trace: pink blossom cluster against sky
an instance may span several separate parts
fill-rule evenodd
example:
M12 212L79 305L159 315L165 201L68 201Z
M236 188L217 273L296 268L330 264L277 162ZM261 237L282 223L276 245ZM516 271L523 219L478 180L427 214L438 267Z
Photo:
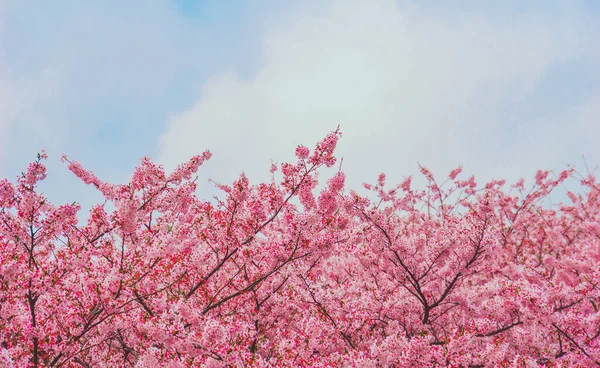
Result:
M0 179L0 367L362 367L445 367L468 368L499 367L600 367L600 186L596 177L568 169L558 173L538 170L530 190L521 181L509 187L503 179L482 183L463 174L461 166L440 177L421 165L419 176L427 183L421 190L414 187L410 176L397 186L390 186L383 172L374 184L364 184L374 201L346 188L346 174L339 170L323 181L321 169L335 167L338 162L335 152L341 133L334 131L313 147L296 146L296 160L271 166L272 181L254 184L243 174L230 185L219 185L223 196L215 204L197 199L195 174L212 155L207 150L169 172L145 157L127 184L113 185L64 155L62 160L83 183L95 188L116 208L110 212L102 202L92 208L86 222L78 222L79 203L53 205L36 188L47 177L46 154L42 152L15 183ZM570 202L546 209L541 201L571 177L580 181L582 193L567 192Z
M267 180L270 160L285 161L298 143L315 141L340 124L345 136L338 150L352 188L386 170L391 183L417 171L417 161L440 173L462 164L466 171L484 179L501 176L512 182L541 168L560 170L568 163L583 166L582 154L592 166L600 162L598 145L600 94L600 12L594 0L550 3L544 1L464 2L459 5L445 0L433 6L411 1L285 1L233 1L57 2L33 5L14 0L0 1L0 176L13 178L41 148L47 148L51 175L44 184L49 197L60 202L82 198L99 199L92 190L76 182L59 160L62 152L80 161L106 179L124 183L141 156L147 155L169 168L208 148L215 154L204 170L200 197L211 198L213 191L207 177L228 183L244 169L251 180ZM62 191L64 181L71 180L73 190Z

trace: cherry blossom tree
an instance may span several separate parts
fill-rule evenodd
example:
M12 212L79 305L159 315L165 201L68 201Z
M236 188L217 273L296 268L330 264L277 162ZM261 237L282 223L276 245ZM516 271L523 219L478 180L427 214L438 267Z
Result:
M332 366L391 367L600 366L600 187L594 175L581 176L573 168L557 174L539 170L530 189L522 180L510 186L498 179L479 186L473 177L462 179L460 166L441 184L427 168L420 169L428 184L422 190L412 188L411 177L389 189L383 173L365 196L346 189L344 172L337 170L318 191L320 169L336 165L334 151L341 132L335 130L312 150L302 145L296 149L296 162L272 165L270 182L252 184L243 174L230 185L218 185L223 194L210 203L196 198L196 171L212 155L207 151L183 164L170 174L145 157L126 185L106 183L78 163L63 157L70 170L85 183L96 187L106 201L91 208L86 224L77 222L78 203L53 206L37 188L46 175L43 152L15 182L0 180L0 366L64 367L129 366L135 367ZM579 194L568 192L570 204L543 204L565 181L579 179L583 189Z

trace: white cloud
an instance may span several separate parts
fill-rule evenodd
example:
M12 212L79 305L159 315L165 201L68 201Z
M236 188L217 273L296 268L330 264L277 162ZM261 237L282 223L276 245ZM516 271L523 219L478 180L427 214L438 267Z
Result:
M467 173L515 179L523 175L531 177L537 168L561 168L565 157L572 159L594 148L594 141L576 147L578 137L569 134L571 146L560 145L567 125L584 133L596 115L559 108L561 121L554 125L536 126L549 119L540 108L526 116L505 118L517 109L527 111L528 102L543 77L554 67L585 55L594 36L575 12L567 18L547 19L523 16L504 23L476 14L438 17L419 7L397 6L393 1L355 2L332 1L328 8L310 9L274 26L264 36L262 65L252 80L242 80L233 73L215 76L203 86L199 99L187 110L169 120L160 141L159 160L169 168L206 148L215 154L208 168L208 176L227 183L243 170L253 179L266 180L270 160L291 159L295 146L300 143L311 145L340 123L344 135L339 146L339 155L345 157L344 167L354 188L362 181L373 182L377 173L385 171L392 182L398 182L403 176L415 173L417 160L442 175L457 165L464 164ZM524 135L537 134L537 140Z
M2 69L3 67L0 63L0 164L1 164L7 142L9 132L11 128L13 117L15 114L15 105L11 86L11 82L8 78L8 73Z
M6 157L12 158L11 151L17 149L14 145L12 138L16 130L27 130L30 136L45 135L46 137L55 135L40 114L43 110L58 82L56 78L52 78L48 73L31 79L20 80L13 77L0 58L0 172L2 172L2 164ZM32 109L33 104L37 106L38 112Z
M40 147L31 147L44 142L43 147L53 147L61 143L64 133L65 125L51 121L55 103L60 95L61 74L59 69L49 66L40 71L39 75L34 75L19 79L14 77L2 64L2 60L0 58L0 173L3 169L2 165L8 160L13 160L19 155L26 153L32 158ZM27 146L27 152L23 147Z
M537 126L549 117L539 109L522 117L510 115L515 111L527 111L528 102L543 77L554 67L586 55L597 31L583 22L576 11L562 18L517 17L503 23L483 14L436 16L419 7L396 5L393 1L353 2L332 1L329 7L298 12L271 28L264 36L262 65L252 80L242 80L233 73L215 76L203 86L199 99L187 110L169 120L160 141L160 161L171 167L208 147L215 153L207 173L216 180L228 182L243 170L253 179L264 180L268 177L269 160L291 159L295 146L300 143L311 145L340 123L344 134L338 154L345 157L344 166L354 187L363 181L374 181L376 174L384 170L394 183L403 176L415 173L417 160L440 174L463 163L467 172L481 175L514 178L533 175L535 169L560 166L565 157L571 159L594 148L594 142L578 145L577 136L569 135L571 146L560 145L567 125L584 133L596 115L550 106L547 111L558 108L562 121L553 125ZM523 134L538 134L537 139L531 139Z

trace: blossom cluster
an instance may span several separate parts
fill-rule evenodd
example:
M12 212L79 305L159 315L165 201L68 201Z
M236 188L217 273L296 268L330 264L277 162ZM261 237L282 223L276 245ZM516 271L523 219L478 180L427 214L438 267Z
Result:
M366 184L368 196L346 189L345 174L339 170L317 191L319 169L335 165L334 151L340 134L336 129L312 150L302 145L296 149L296 161L271 166L272 182L253 184L243 174L230 185L219 185L224 195L211 203L196 197L195 174L211 153L196 156L170 174L145 157L127 185L106 183L78 163L62 157L76 177L100 190L106 202L93 206L85 223L77 221L78 203L55 206L36 188L46 176L43 152L15 182L0 180L0 366L33 367L233 367L268 367L291 366L320 367L556 367L600 365L600 187L594 175L580 176L573 168L557 174L539 170L529 189L522 180L507 189L500 179L478 186L474 177L461 179L462 166L451 171L444 183L438 183L430 170L420 167L428 185L420 190L412 187L410 177L390 189L382 173L374 184ZM579 175L582 192L567 193L570 203L544 204L550 193Z

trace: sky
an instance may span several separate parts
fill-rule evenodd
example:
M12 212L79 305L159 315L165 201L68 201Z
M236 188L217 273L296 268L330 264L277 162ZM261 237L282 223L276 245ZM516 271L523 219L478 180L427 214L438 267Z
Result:
M520 177L533 178L537 169L563 170L571 163L582 170L600 165L600 46L600 8L597 1L440 1L432 2L379 0L277 0L64 1L30 3L14 0L0 0L0 177L15 178L43 147L48 153L48 178L41 188L56 203L78 201L86 206L101 199L98 193L78 181L59 160L63 153L95 172L103 180L125 184L142 157L148 156L170 169L208 148L214 156L199 172L199 197L209 199L216 193L208 179L230 184L243 170L255 182L269 180L271 162L293 161L297 144L312 146L339 125L343 135L338 147L349 188L360 188L361 182L375 182L379 172L386 172L390 185L418 172L419 162L443 178L455 166L464 165L464 173L481 179L504 178L514 182Z

